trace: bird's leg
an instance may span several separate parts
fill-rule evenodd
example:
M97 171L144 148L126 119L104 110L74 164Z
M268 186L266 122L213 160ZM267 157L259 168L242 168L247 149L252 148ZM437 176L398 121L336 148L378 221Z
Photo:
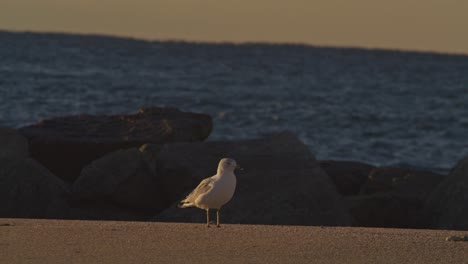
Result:
M206 209L206 213L207 223L207 227L210 227L209 216L209 209Z
M220 225L220 209L217 209L217 226L219 229Z

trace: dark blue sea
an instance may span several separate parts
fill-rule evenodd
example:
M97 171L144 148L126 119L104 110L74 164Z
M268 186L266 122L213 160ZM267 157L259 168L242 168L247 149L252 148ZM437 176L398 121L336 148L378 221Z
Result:
M0 125L17 128L45 118L81 113L98 114L131 113L144 106L171 106L182 110L207 113L213 117L215 127L209 140L252 138L269 132L288 130L295 132L310 148L318 159L337 159L362 161L377 165L397 165L445 171L468 153L468 56L364 49L318 47L302 45L256 44L218 44L150 41L100 36L34 33L0 32Z

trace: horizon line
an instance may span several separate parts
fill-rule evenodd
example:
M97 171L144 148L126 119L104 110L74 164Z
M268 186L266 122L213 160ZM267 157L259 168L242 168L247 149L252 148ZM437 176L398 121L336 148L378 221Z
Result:
M249 45L286 46L298 46L316 48L353 50L374 51L394 52L405 53L426 54L448 56L468 57L468 53L460 52L443 51L419 49L411 49L387 47L380 47L352 45L326 44L317 44L304 42L282 41L277 42L271 41L256 41L244 40L240 41L226 40L212 41L214 40L203 40L175 38L156 38L140 37L122 34L118 34L95 32L64 31L54 30L29 30L6 29L0 28L0 32L23 34L33 34L44 35L48 34L57 35L65 35L91 37L97 37L121 39L149 42L172 43L202 44L207 45L240 45L238 46Z

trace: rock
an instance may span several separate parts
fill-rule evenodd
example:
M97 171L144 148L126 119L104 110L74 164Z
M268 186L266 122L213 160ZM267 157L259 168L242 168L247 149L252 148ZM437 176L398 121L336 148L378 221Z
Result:
M127 115L104 116L82 115L61 117L41 121L33 125L24 127L19 129L20 133L27 137L29 141L31 156L36 159L48 168L56 175L67 181L72 182L79 176L81 169L92 161L101 157L107 153L120 149L138 147L145 143L158 143L202 141L208 137L212 129L212 120L210 116L202 114L183 112L173 108L155 108L141 108L137 114Z
M369 175L367 183L363 185L362 189L360 193L365 195L381 193L396 193L408 196L418 197L423 200L437 187L444 178L444 176L442 175L427 171L395 167L380 167L374 169Z
M388 193L386 194L381 194L365 195L350 197L346 197L346 201L351 215L354 221L354 226L365 227L405 228L424 228L425 226L420 223L420 213L423 203L421 200L415 197L398 195Z
M219 161L222 157L232 157L245 169L237 173L237 189L232 200L223 207L221 214L221 223L264 224L311 225L338 225L345 226L351 223L350 217L343 205L341 198L328 177L305 145L291 133L280 133L260 139L245 140L233 142L216 142L167 144L158 150L158 167L185 170L186 174L176 180L182 182L186 179L191 185L189 190L177 199L181 199L204 178L214 175ZM182 209L173 207L164 211L153 219L157 221L194 222L204 223L205 213L199 209Z
M25 158L29 156L28 149L28 144L26 139L14 129L5 127L0 127L0 159L9 158Z
M168 207L170 203L162 197L160 184L156 174L151 169L148 165L142 153L136 148L120 150L110 153L86 166L79 177L72 186L72 190L74 201L81 204L89 202L92 204L99 202L106 202L124 208L146 212L152 215Z
M346 196L354 195L358 195L362 187L366 182L370 173L376 167L371 165L359 162L345 161L324 160L319 162L320 166L327 174L331 179L337 188L339 193Z
M347 199L351 214L354 220L354 225L358 226L375 227L400 228L427 228L429 224L424 216L423 211L424 203L427 197L436 187L443 180L444 176L432 172L410 169L394 167L382 167L373 169L369 175L368 180L362 187L359 196Z
M3 203L0 207L0 218L63 218L67 216L68 212L68 205L67 200L69 196L69 187L59 179L53 175L44 167L35 160L28 158L21 159L15 158L4 159L4 158L0 160L0 199Z
M468 155L465 158L458 162L458 164L452 169L447 177L441 182L437 188L429 197L425 205L425 216L430 220L431 228L461 230L468 230Z
M161 195L161 199L168 203L167 207L171 204L176 203L186 192L190 191L193 186L199 183L198 179L200 179L207 167L212 164L203 164L204 161L200 161L198 171L194 171L197 169L192 165L190 168L185 165L190 161L185 161L181 160L187 155L178 156L179 153L172 151L178 149L177 146L201 146L206 145L201 143L199 144L175 143L164 145L146 144L141 147L140 150L143 154L147 163L151 169L158 178L158 182L160 186L159 190ZM160 155L161 149L164 150L162 155Z

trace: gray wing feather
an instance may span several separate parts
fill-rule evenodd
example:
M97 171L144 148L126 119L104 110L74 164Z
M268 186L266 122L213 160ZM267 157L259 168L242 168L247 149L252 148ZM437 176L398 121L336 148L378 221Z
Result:
M188 205L194 203L197 198L201 195L208 192L212 189L213 185L213 181L212 176L201 181L199 185L184 199L180 202L183 204L187 204Z

